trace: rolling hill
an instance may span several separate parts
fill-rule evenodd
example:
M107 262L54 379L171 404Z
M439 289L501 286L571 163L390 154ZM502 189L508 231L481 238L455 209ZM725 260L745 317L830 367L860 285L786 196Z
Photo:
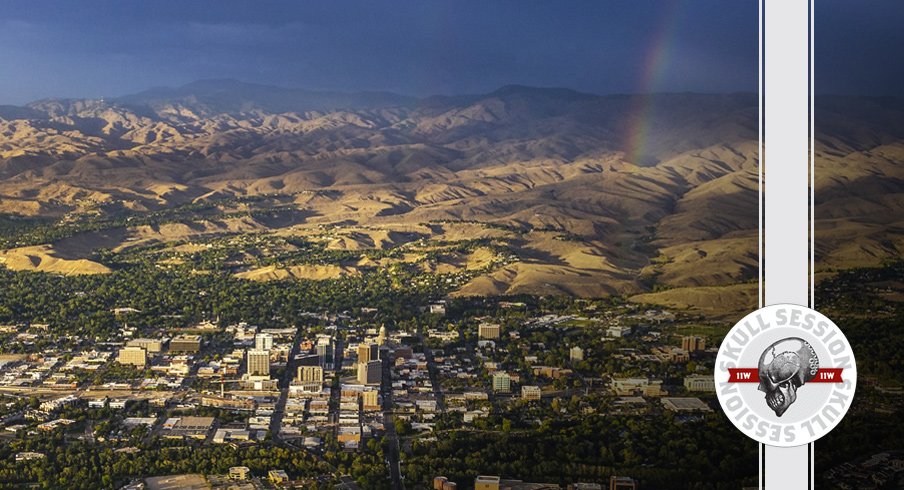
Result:
M3 251L6 267L68 273L104 273L107 267L89 260L96 250L191 239L216 234L270 233L282 236L305 236L328 227L340 235L329 246L386 250L410 242L406 234L432 240L465 240L481 237L502 241L517 259L488 263L455 294L511 294L638 295L644 301L708 309L749 307L757 266L757 98L751 94L664 94L599 96L565 89L508 86L487 94L415 98L386 93L351 94L287 89L220 80L159 89L108 100L41 100L22 107L0 106L0 213L8 217L60 220L151 213L195 203L251 197L273 200L296 211L293 219L239 219L171 224L154 229L126 224L117 228ZM904 201L904 102L895 98L827 97L817 98L817 254L823 270L872 264L900 255L904 242L899 212ZM241 277L257 280L357 274L355 267L245 270ZM469 261L461 256L431 268L442 271Z

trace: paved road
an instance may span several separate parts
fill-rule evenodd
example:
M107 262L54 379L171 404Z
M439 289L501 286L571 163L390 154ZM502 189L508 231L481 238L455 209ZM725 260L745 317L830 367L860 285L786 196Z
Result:
M391 353L387 351L384 355L383 362L382 384L383 398L383 416L387 442L388 446L386 453L387 462L390 472L391 488L394 490L404 490L405 488L401 477L399 441L393 421L392 381L391 376L392 357Z
M334 487L334 490L357 490L361 487L350 477L352 476L344 475L339 478L340 483Z
M341 338L337 338L333 358L333 363L336 374L334 381L331 386L328 420L334 424L333 431L334 438L338 440L339 422L339 410L341 398L341 371L344 352L344 342Z
M12 422L20 420L24 420L24 411L18 411L7 416L0 420L0 424L6 425Z
M419 325L417 334L420 344L423 346L428 369L428 373L434 393L437 404L437 409L441 412L445 412L445 402L444 393L441 388L434 357L432 350L426 346L423 334L423 326Z
M285 408L288 396L290 383L297 370L297 361L295 358L298 353L301 329L298 329L295 336L292 341L292 347L289 353L285 370L282 376L278 381L279 396L272 416L269 429L272 437L274 441L280 442L280 431L285 413Z

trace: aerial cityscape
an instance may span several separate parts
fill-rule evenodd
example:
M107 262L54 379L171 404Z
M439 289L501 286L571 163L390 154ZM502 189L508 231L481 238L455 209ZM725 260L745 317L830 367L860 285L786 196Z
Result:
M15 67L0 77L0 489L315 489L552 490L751 489L758 486L758 445L737 432L720 408L713 373L718 348L733 323L757 307L760 269L756 4L729 7L724 2L665 0L643 4L510 2L388 6L381 2L339 2L333 7L275 2L267 9L231 1L123 5L104 2L7 3L0 17L0 59ZM857 354L858 394L840 427L817 443L815 478L820 488L879 489L904 486L904 334L904 231L900 212L904 187L904 110L897 69L852 56L845 77L819 70L826 89L815 95L815 304L841 327ZM898 38L902 9L886 4L869 17L877 44ZM844 38L847 15L833 0L817 16Z

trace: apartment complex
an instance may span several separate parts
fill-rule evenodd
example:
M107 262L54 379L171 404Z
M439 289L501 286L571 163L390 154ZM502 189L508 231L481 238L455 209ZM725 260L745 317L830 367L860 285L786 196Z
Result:
M319 366L299 366L297 370L297 381L303 383L323 383L324 377L323 368Z
M120 364L137 366L138 367L144 367L147 362L147 352L144 348L135 346L128 346L121 349L117 359Z
M494 392L501 393L511 393L511 377L506 373L494 373L492 379L492 383Z
M270 372L270 355L269 351L253 349L248 351L246 356L247 364L247 373L251 376L269 376Z
M481 323L478 328L478 334L479 338L484 339L499 339L501 332L501 328L499 324L486 323Z

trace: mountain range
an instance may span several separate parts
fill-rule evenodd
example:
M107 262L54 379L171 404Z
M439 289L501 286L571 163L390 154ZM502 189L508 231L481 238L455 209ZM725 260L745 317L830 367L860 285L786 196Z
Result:
M640 300L712 311L731 305L743 308L755 301L758 260L758 158L757 97L753 94L653 94L600 96L566 89L507 86L486 94L416 98L387 93L320 92L215 80L110 99L47 99L21 106L0 106L0 214L60 218L84 213L147 212L207 200L252 196L277 196L304 212L304 218L288 223L246 223L233 230L308 231L326 226L348 231L343 247L395 247L405 233L436 239L489 237L504 238L520 260L487 270L465 284L456 294L573 294L582 296L627 295ZM904 101L896 98L821 96L816 99L816 244L821 272L872 264L901 255L904 226L898 212L904 203ZM37 259L15 260L17 250L2 252L8 267L43 269L40 264L86 261L98 248L124 247L130 240L170 240L164 232L128 230L115 238L79 237L45 245ZM182 238L224 231L212 225L177 235ZM465 231L465 224L487 225Z

